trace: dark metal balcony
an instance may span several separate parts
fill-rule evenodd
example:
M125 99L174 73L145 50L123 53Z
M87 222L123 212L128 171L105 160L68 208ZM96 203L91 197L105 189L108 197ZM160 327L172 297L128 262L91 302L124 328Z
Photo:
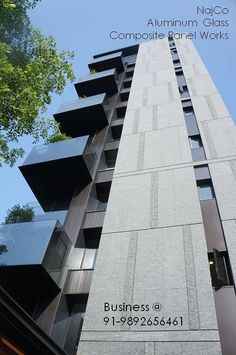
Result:
M106 142L104 148L104 152L112 150L118 150L120 142L120 140L114 140Z
M0 262L0 285L31 315L37 317L39 310L43 310L57 294L60 290L59 285L60 279L70 245L69 239L57 220L49 220L45 221L33 222L10 224L0 226L0 243L1 247Z
M90 70L95 70L98 72L103 71L109 69L116 68L116 70L118 74L124 71L124 66L122 58L122 52L117 52L112 54L111 54L94 59L88 66L89 66Z
M83 98L79 98L73 101L62 104L58 112L54 116L55 120L60 124L60 130L64 133L73 138L85 135L90 135L95 133L95 131L104 128L108 123L107 115L108 107L108 102L105 93L101 94Z
M56 355L69 355L53 341L51 337L44 332L36 323L3 288L0 287L0 314L1 334L1 338L7 340L8 348L6 353L1 347L1 354L19 354ZM12 348L12 344L18 352L12 352Z
M80 270L69 270L68 272L67 279L65 284L64 291L66 295L81 294L87 294L89 293L92 281L93 271L95 270L91 269L84 270L78 269Z
M76 188L81 189L87 185L92 180L91 173L96 154L88 136L85 136L77 138L40 146L33 148L31 152L23 164L20 169L31 189L39 202L45 211L67 209L73 194Z
M124 118L126 113L127 107L128 102L126 101L121 101L123 102L118 102L116 106L116 113L118 118Z
M110 141L105 143L104 150L104 154L106 163L106 167L109 168L114 168L117 156L120 140L116 140L114 141Z
M83 95L90 96L95 95L106 92L107 94L111 95L115 94L118 90L117 85L118 78L117 77L116 71L115 69L111 69L105 71L92 74L91 74L86 77L81 78L75 85L75 88L79 96L85 96Z
M113 121L112 120L111 126L112 138L115 140L120 138L121 137L124 121L124 119L118 119Z
M102 211L95 211L87 212L85 218L83 225L83 229L98 229L103 227L103 224L105 216L106 211L104 210Z
M110 182L112 181L114 172L114 171L113 167L112 169L107 169L98 171L95 182L97 184L105 183Z
M107 170L98 171L95 182L96 186L96 190L97 194L99 200L104 201L108 201L108 199L110 191L112 179L113 179L114 169L105 169Z
M126 88L128 89L122 89L120 92L120 97L121 101L128 101L130 93L130 88Z

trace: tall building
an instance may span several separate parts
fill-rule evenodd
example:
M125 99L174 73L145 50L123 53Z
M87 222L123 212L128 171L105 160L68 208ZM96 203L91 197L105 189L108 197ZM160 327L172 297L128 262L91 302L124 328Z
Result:
M171 37L96 55L89 65L90 74L75 84L79 99L62 105L54 116L62 131L72 139L34 148L20 169L45 213L36 216L32 222L5 225L0 228L1 258L0 320L1 338L0 348L7 354L36 354L121 355L135 354L156 355L236 355L236 301L235 292L236 260L236 130L230 115L197 52L190 40L175 40Z

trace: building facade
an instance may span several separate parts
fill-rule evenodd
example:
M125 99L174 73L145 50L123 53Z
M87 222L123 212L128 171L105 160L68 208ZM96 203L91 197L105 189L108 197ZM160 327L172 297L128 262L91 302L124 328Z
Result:
M89 65L90 74L75 84L79 99L63 104L54 116L62 131L72 139L34 148L20 169L45 213L36 216L32 222L2 226L0 230L1 246L1 342L2 347L15 347L15 354L86 354L90 355L131 354L162 355L176 354L236 355L236 305L235 288L236 266L236 132L234 124L214 84L191 41L167 38L96 55ZM20 331L22 321L29 333Z

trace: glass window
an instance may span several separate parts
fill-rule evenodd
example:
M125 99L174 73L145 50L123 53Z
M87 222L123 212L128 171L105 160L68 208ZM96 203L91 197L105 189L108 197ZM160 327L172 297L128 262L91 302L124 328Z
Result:
M193 109L189 108L188 110L184 110L184 114L185 116L189 116L194 115Z
M135 63L131 63L126 66L129 68L135 67L135 65L137 63L134 62Z
M213 187L212 185L208 183L209 184L205 184L198 186L198 188L200 200L206 200L213 199L215 197L214 194Z
M192 149L194 149L202 147L202 142L200 136L191 136L193 137L189 137L190 145Z
M82 262L81 269L94 269L96 261L98 249L84 249L84 256Z
M180 86L179 89L180 94L181 93L188 92L188 90L187 86Z
M56 246L55 246L58 256L62 259L64 258L67 248L67 247L63 241L61 240L63 239L58 238L57 243L56 241Z
M185 98L189 97L189 94L187 86L186 85L184 86L180 86L178 87L180 95L181 95L181 98Z
M232 275L229 261L228 254L226 251L218 251L217 249L213 249L213 253L208 253L209 264L212 282L212 286L215 287L216 291L222 287L222 286L226 286L234 284L233 283L233 279Z
M180 60L178 59L176 59L172 61L174 62L172 63L176 64L180 64Z

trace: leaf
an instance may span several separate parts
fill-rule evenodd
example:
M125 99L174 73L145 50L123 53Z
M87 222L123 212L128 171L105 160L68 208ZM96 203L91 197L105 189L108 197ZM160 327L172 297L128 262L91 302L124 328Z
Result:
M31 135L36 141L42 138L47 140L50 135L56 132L55 127L52 120L46 122L41 118L41 114L47 110L47 106L51 102L53 93L61 94L66 84L67 80L73 81L75 78L73 72L71 61L74 56L74 52L62 51L58 51L56 45L55 39L51 36L47 37L43 36L38 29L32 28L27 12L28 9L32 8L37 4L38 0L19 0L15 3L11 0L0 0L0 165L5 163L11 166L15 163L16 159L24 153L22 147L12 148L12 141L16 141L24 135Z

